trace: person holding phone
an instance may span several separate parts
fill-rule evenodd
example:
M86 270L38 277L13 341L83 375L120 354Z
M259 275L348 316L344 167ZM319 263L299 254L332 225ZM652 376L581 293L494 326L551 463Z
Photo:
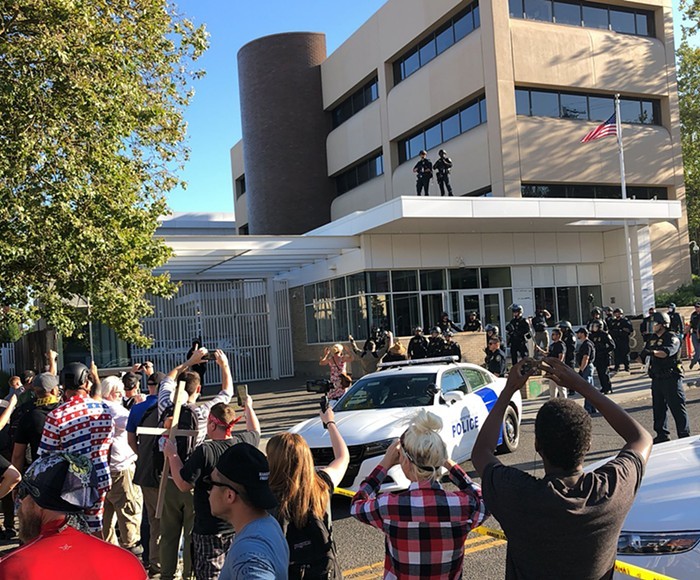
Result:
M269 485L279 504L276 516L287 538L290 551L289 578L303 578L309 580L343 578L335 554L335 545L332 539L330 501L334 488L339 485L349 465L349 452L335 422L333 410L328 408L320 413L320 417L329 434L334 457L330 464L317 470L314 465L312 453L306 441L299 434L281 433L271 438L267 445L267 452L270 469ZM314 546L314 538L325 537L326 548Z

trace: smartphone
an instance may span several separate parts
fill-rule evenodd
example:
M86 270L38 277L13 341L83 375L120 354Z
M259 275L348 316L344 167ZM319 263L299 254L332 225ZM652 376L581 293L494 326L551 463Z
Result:
M209 361L214 361L216 360L215 351L211 350L213 351L208 351L206 355L204 356L202 360Z
M325 413L328 408L329 404L328 398L325 395L320 399L319 404L322 413ZM325 425L324 423L322 428L327 429L326 423Z
M237 402L240 407L243 407L248 396L248 385L246 384L236 385Z

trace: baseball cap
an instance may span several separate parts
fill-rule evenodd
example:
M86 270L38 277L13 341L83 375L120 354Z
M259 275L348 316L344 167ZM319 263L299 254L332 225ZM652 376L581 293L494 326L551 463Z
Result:
M89 456L83 456L62 452L54 452L40 457L31 464L25 473L18 489L18 495L20 499L30 494L39 506L45 509L66 513L78 513L94 505L99 499L97 476Z
M268 485L269 473L269 464L264 454L255 447L247 443L239 443L229 448L220 458L217 463L216 468L221 474L232 482L242 485L253 506L265 510L274 508L278 503Z
M166 378L166 374L161 372L156 372L149 376L147 380L147 385L152 385L159 386L162 381Z
M42 389L49 394L52 390L60 384L57 376L47 372L43 372L36 376L32 382L32 386L38 389Z
M136 373L130 372L126 372L121 378L125 390L132 390L133 388L137 388L140 384L140 377Z

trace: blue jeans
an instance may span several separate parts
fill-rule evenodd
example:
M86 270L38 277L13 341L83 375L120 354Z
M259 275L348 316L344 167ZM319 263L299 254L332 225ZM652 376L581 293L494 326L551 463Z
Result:
M686 408L686 402L682 379L681 377L671 376L660 378L653 378L651 383L654 429L659 438L669 438L670 434L668 429L667 412L669 408L674 418L678 437L688 437L690 433L689 419Z
M595 385L593 377L593 365L589 363L583 371L579 370L579 375L591 385L595 388ZM584 408L587 412L592 413L598 412L597 410L586 398L584 401Z

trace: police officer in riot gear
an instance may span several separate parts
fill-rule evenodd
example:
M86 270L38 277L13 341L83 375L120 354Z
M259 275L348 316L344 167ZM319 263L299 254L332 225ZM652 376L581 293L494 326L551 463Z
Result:
M438 153L439 154L439 158L432 167L435 171L439 188L442 196L445 196L445 187L447 188L448 196L453 196L452 189L450 182L450 172L453 165L452 160L447 156L447 152L443 149L440 149Z
M429 196L429 185L433 175L433 165L431 161L427 159L427 153L424 149L419 152L420 159L413 168L413 171L417 176L416 187L417 195L420 196L423 189L426 196Z
M549 335L547 332L547 320L552 317L548 310L544 308L537 308L535 315L531 318L531 323L535 333L536 358L540 358L537 353L541 353L546 355L549 345Z
M651 383L654 429L657 435L654 439L654 443L659 443L670 440L670 434L667 421L667 412L670 408L676 425L677 434L679 438L688 437L690 433L690 428L683 383L683 369L681 361L681 342L677 335L670 330L670 319L666 313L656 312L652 315L653 327L653 334L647 342L644 349L640 355L645 362L649 358L649 373Z
M588 337L590 341L594 344L596 354L594 364L601 386L601 392L605 394L613 393L609 374L610 354L615 350L615 343L608 332L602 330L602 321L596 320L591 323L591 331Z
M675 303L670 303L668 306L667 313L670 320L670 324L669 328L672 332L676 333L679 338L682 342L684 335L684 322L683 318L681 314L677 312Z
M450 330L446 330L444 333L445 340L443 352L444 356L458 356L458 363L462 360L461 348L459 344L453 340L454 333Z
M443 356L445 344L445 342L442 336L440 327L432 327L431 330L431 335L428 340L427 355L428 358L438 357Z
M562 340L566 347L565 357L564 360L565 364L571 368L574 368L575 350L576 340L571 323L569 321L563 320L557 323L557 327L562 331Z
M482 330L482 324L478 316L476 311L469 312L467 320L463 326L463 330L466 332L477 332Z
M418 326L414 328L414 336L409 340L407 352L410 359L422 359L427 357L428 347L428 339L424 336L422 327Z
M488 346L488 342L490 338L499 338L500 343L500 330L498 326L493 324L489 323L484 328L486 335L487 346Z
M601 308L595 307L591 312L591 317L586 326L590 333L591 329L591 324L595 321L601 321L602 329L606 331L608 330L604 319L603 318L603 312Z
M615 343L614 358L614 371L617 372L622 364L625 371L629 372L630 358L629 359L630 347L630 337L634 331L633 327L629 319L624 316L621 308L615 308L613 311L613 317L608 324L609 332Z
M500 339L497 334L488 339L487 346L485 350L486 354L484 367L497 377L502 377L505 375L506 367L506 354L501 348Z
M521 305L513 304L511 307L513 317L506 327L507 343L511 350L511 358L513 366L521 359L529 356L527 345L527 341L531 338L530 326L528 322L523 316L523 309Z

